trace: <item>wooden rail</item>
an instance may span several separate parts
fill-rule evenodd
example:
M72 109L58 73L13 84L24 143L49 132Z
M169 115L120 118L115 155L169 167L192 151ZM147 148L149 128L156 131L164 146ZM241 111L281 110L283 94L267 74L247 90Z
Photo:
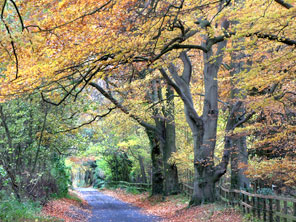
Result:
M223 202L234 207L234 206L238 206L244 214L249 214L256 218L262 219L263 221L274 222L296 222L296 199L276 196L264 195L250 193L242 190L231 189L227 189L221 186L218 186L217 189L218 198ZM191 197L193 193L193 178L191 174L187 173L182 180L181 178L180 189L186 196ZM110 184L119 186L124 187L135 187L140 190L147 190L151 188L151 184L141 183L131 183L124 181L117 181L115 182L110 182Z
M124 188L133 187L137 188L139 190L143 190L145 191L150 189L151 188L151 184L145 183L132 183L124 181L111 181L107 183L110 185L114 185L119 186Z
M241 209L244 214L249 214L256 218L262 219L263 221L274 222L296 222L296 199L276 196L255 194L244 191L243 190L227 189L219 185L217 188L218 199L223 202L232 206L237 206ZM180 177L180 188L183 193L190 198L193 193L193 174L190 170L186 170Z
M217 187L218 193L218 198L223 202L234 207L237 206L241 209L244 214L250 214L254 217L270 222L296 222L296 199L276 196L263 195L257 194L253 194L242 190L228 189L219 186ZM183 182L179 186L186 196L191 197L193 191L193 187Z
M190 198L192 196L193 192L193 187L185 183L180 183L180 189L185 195L186 196Z
M296 222L296 199L274 196L255 194L249 193L245 191L232 189L234 190L226 189L219 185L218 190L219 197L222 201L230 205L240 207L245 214L250 214L254 217L261 219L264 221L275 222Z

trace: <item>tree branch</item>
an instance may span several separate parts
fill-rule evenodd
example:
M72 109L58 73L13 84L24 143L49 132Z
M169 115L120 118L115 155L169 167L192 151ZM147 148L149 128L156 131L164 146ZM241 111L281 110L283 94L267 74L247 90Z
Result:
M192 65L190 60L186 52L184 51L180 53L180 57L184 65L184 68L182 76L183 80L189 85L190 83L192 71Z
M285 2L286 1L280 0L275 0L275 2L276 2L287 9L293 8L294 6L290 4Z
M111 108L107 108L109 109L108 112L105 113L101 115L96 115L93 119L78 126L73 127L69 129L56 132L54 134L69 132L73 130L79 129L80 128L86 125L88 125L92 123L98 119L101 119L105 117L110 114L113 110L117 108L118 107L113 107Z
M41 94L42 100L45 101L45 102L55 106L58 106L64 102L72 93L78 86L80 84L84 81L86 81L88 83L96 73L98 73L101 69L100 67L98 68L95 66L92 68L79 80L77 82L70 90L71 91L67 91L66 95L57 103L55 103L51 101L46 99L41 91ZM86 79L86 78L96 67L97 69L90 75L89 79ZM83 90L79 90L79 93ZM75 96L76 98L78 94L77 94ZM85 86L84 84L83 89Z
M110 94L103 89L100 85L94 82L92 82L88 84L98 90L101 94L111 102L124 113L128 115L142 126L150 130L157 131L157 128L154 126L144 121L139 117L133 114L131 114L129 110L125 107Z
M15 2L16 1L11 0L10 1L13 5L16 11L20 21L22 29L22 31L25 29L23 20L19 10Z
M255 113L255 111L252 111L252 112L245 116L245 117L235 124L231 130L233 130L249 120L250 118L251 120L251 118Z

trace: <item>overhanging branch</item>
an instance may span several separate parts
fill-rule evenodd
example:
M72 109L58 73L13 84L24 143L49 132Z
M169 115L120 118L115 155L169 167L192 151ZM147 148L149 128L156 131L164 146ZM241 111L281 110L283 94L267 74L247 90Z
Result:
M70 129L59 131L53 134L55 134L69 132L80 128L86 125L88 125L92 123L98 119L101 119L105 117L110 114L113 110L117 108L118 107L111 107L113 108L109 108L108 112L105 113L101 115L96 115L93 119L78 126L70 128Z
M280 0L275 0L275 2L276 2L287 9L293 8L294 6L290 4L285 2L286 1Z
M91 82L88 84L98 90L101 94L111 102L124 113L128 115L142 126L150 130L157 131L157 128L154 126L144 121L138 116L130 113L131 112L118 101L109 93L105 90L98 84L94 82Z

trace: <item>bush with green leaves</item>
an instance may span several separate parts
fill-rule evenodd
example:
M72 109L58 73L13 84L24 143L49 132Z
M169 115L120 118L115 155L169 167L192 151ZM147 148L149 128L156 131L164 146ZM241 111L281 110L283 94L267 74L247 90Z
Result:
M37 202L33 202L29 201L25 202L20 202L17 200L12 196L10 197L5 199L0 202L0 221L7 222L17 221L21 221L32 220L40 218L41 217L37 216L40 213L41 209L41 205Z
M70 169L69 168L65 166L64 160L63 158L59 158L59 156L55 156L53 159L52 168L50 172L51 176L54 178L57 189L53 196L63 197L67 195L68 191L69 184L71 184L70 171Z
M257 194L266 195L274 195L274 193L272 189L270 188L261 188L257 190Z
M66 103L56 107L48 104L35 94L12 100L0 104L0 135L2 135L0 139L0 188L5 189L7 193L13 192L18 199L27 198L44 201L53 194L61 196L66 194L70 180L70 174L64 164L64 157L69 155L69 148L73 149L79 149L82 143L84 146L84 141L80 144L81 138L70 132L64 133L58 133L71 126L79 118L65 118L66 115L70 115L73 107L69 107Z
M129 181L130 179L130 175L132 167L132 163L129 158L127 154L123 151L119 150L107 150L104 159L106 161L107 165L110 170L111 174L110 176L110 180L115 181Z

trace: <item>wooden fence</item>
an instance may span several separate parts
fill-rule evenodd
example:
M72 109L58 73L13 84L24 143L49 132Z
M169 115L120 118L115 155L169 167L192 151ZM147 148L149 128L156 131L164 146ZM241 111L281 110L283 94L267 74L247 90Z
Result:
M222 186L220 184L217 188L217 193L218 199L225 203L234 207L236 206L240 208L244 214L249 214L256 218L262 219L263 221L274 222L296 222L296 199L274 196L263 195L250 193L242 190L227 189ZM190 198L193 193L193 174L188 169L180 178L180 188L183 193ZM110 182L114 185L122 187L135 187L140 190L147 190L151 188L151 184L139 183L131 183L123 181L119 181L115 182Z
M186 196L190 198L192 196L193 192L193 186L194 180L193 182L194 177L193 172L187 169L182 173L179 172L179 176L180 184L180 189Z
M217 188L218 199L227 204L232 206L236 206L240 208L244 214L249 214L256 218L264 220L262 221L275 222L296 222L296 199L282 197L278 196L274 196L255 194L251 193L241 190L227 189L220 185ZM186 170L180 178L180 189L186 196L190 197L193 193L193 174L190 170Z
M240 190L232 190L224 188L221 186L218 187L218 192L221 200L229 205L236 206L240 207L245 214L252 214L252 216L264 220L262 221L277 222L296 222L296 199L275 196L271 196L255 194L250 193Z
M124 181L112 181L108 182L109 185L114 186L114 185L122 188L134 187L138 189L138 190L145 191L149 190L151 188L151 184L145 183L132 183Z

